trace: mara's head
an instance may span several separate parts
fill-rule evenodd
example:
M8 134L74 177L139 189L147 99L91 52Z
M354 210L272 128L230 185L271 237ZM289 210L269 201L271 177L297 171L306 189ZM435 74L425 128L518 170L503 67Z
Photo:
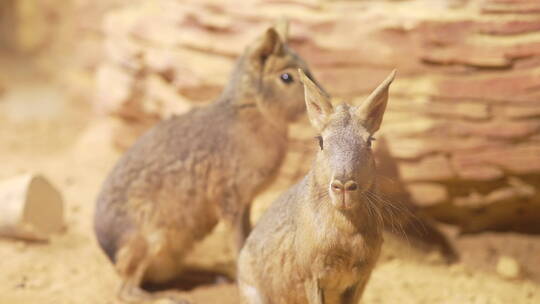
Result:
M318 186L327 189L332 203L335 207L343 210L355 208L360 201L361 196L373 188L375 181L375 163L371 147L375 132L379 129L387 105L389 87L395 76L395 70L358 106L352 106L345 103L333 106L330 97L315 83L307 76L300 71L300 78L305 88L305 101L310 121L319 133L318 140L319 149L313 171Z
M247 47L235 72L236 77L235 86L237 91L236 96L242 103L255 101L258 108L264 115L279 124L293 121L300 117L305 111L303 86L299 79L298 68L302 70L313 78L305 61L287 45L288 29L288 22L281 19L277 24L265 31L260 37Z

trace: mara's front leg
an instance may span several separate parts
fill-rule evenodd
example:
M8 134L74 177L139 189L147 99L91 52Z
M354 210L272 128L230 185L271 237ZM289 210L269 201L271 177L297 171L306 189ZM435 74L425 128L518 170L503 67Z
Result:
M358 304L365 289L367 283L371 274L371 271L366 277L361 279L358 283L352 286L345 290L341 297L341 303L339 304Z
M312 278L307 281L304 284L306 295L309 304L325 304L324 297L324 291L321 289L318 278Z
M240 282L238 282L238 286L241 296L241 303L246 304L271 304L272 302L265 297L256 287Z
M234 226L234 230L235 236L234 236L236 247L237 257L251 231L250 213L251 213L251 202L247 202L244 206L238 219L235 220Z
M229 227L233 234L233 247L235 251L235 256L238 257L246 239L248 237L251 230L250 216L251 206L251 200L241 199L239 195L231 194L224 196L223 200L220 207L221 216Z

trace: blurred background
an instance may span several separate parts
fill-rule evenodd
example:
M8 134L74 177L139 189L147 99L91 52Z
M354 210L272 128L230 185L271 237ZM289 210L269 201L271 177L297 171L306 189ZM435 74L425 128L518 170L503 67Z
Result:
M399 1L261 0L226 1L210 0L1 0L0 7L0 176L4 180L19 174L36 172L44 174L63 194L65 205L65 230L45 243L29 243L18 240L0 240L0 303L113 303L114 293L119 282L112 267L98 249L90 226L95 197L105 176L120 154L143 132L158 121L208 103L218 96L227 80L233 64L245 46L283 15L290 20L290 45L305 58L320 81L330 93L358 104L394 67L398 72L377 146L389 181L384 188L393 198L415 206L416 212L436 225L460 255L460 262L448 265L436 250L427 249L404 237L388 236L382 258L363 298L363 303L456 303L540 303L540 2L536 0L403 0ZM307 123L301 122L292 127L291 147L278 181L257 199L252 219L259 216L272 200L307 171L314 153L313 132ZM225 272L235 268L222 226L188 259L192 265ZM202 285L186 292L198 303L238 303L233 283Z

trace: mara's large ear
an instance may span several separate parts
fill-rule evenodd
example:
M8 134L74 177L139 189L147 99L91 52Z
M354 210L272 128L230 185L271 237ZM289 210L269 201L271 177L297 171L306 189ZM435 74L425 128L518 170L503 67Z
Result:
M380 127L387 104L389 92L389 87L394 79L397 70L393 70L387 78L370 94L368 98L359 105L355 111L358 118L370 134L375 133Z
M288 41L289 33L289 22L287 18L283 17L282 17L277 20L277 21L273 27L279 35L283 42L287 42Z
M311 123L318 131L322 131L328 120L333 111L333 107L330 101L330 96L321 88L316 84L299 68L300 81L304 84L305 100L309 119Z
M251 52L249 55L252 62L258 64L263 64L270 55L275 54L280 54L283 50L283 42L277 32L275 28L270 28L255 42Z

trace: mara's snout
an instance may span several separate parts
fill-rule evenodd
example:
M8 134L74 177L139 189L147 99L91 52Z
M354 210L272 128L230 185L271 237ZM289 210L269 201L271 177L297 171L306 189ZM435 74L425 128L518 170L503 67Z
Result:
M330 195L333 205L339 209L347 210L352 208L355 201L357 201L357 196L361 190L357 182L353 180L349 180L345 182L337 179L333 179L329 186L329 191Z

